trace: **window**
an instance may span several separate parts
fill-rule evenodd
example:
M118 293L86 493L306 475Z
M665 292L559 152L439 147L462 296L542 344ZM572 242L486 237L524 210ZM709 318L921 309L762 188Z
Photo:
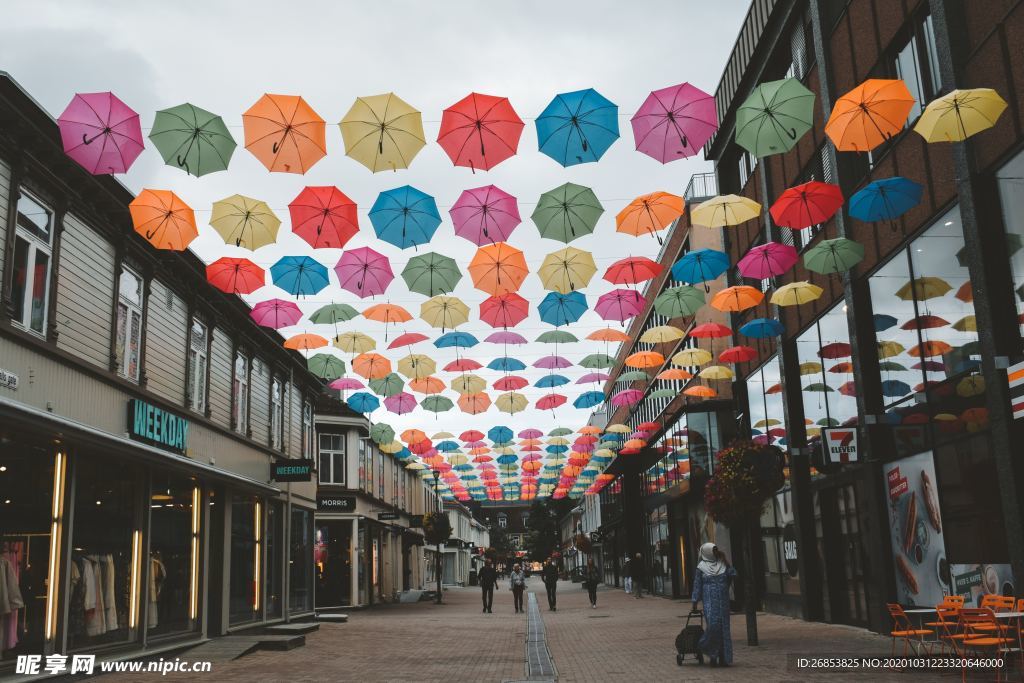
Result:
M738 178L739 180L738 191L742 191L757 165L757 159L751 155L748 151L742 151L738 159Z
M1013 291L1007 294L1015 302L1021 335L1024 336L1024 247L1024 192L1024 152L1020 152L1000 169L996 176L998 184L1004 224L1006 232L1006 252L1010 261Z
M187 406L196 412L204 413L206 409L206 382L208 342L209 337L207 327L197 319L193 319L189 339L188 369L187 384Z
M906 83L908 89L916 101L910 112L907 123L908 128L914 123L930 100L939 92L941 85L936 44L932 19L930 15L923 19L914 19L902 37L902 42L898 40L896 44L900 46L895 52L894 63L895 75Z
M498 517L497 519L499 528L505 529L508 525L508 519L506 513L498 513Z
M790 35L790 41L792 58L791 63L786 73L786 78L794 78L801 80L807 75L809 65L805 25L802 16L793 28Z
M49 293L53 223L53 212L27 193L21 191L18 196L14 251L12 291L12 302L14 310L12 320L17 324L40 335L44 335Z
M846 426L855 423L857 418L856 396L857 392L852 362L846 306L840 302L823 315L797 338L796 343L801 381L801 393L804 416L810 423L806 429L809 443L820 441L820 429L824 427Z
M249 359L240 353L235 356L233 387L232 397L233 403L233 419L235 430L240 433L247 434L249 423Z
M283 448L283 430L284 406L283 383L280 378L275 377L272 382L271 393L271 447L279 450Z
M319 434L319 481L323 484L337 484L346 485L345 434Z
M303 421L302 442L302 457L309 459L313 458L315 453L314 446L313 412L311 403L307 401L303 403L303 413L302 417Z
M366 490L368 473L367 468L367 451L365 439L359 437L357 454L358 460L358 468L359 486L360 490Z
M385 460L383 455L375 446L373 449L377 463L378 499L385 500L385 477L384 464Z
M120 277L117 310L117 332L115 350L118 375L137 382L139 375L142 327L143 297L143 282L141 277L128 268L124 268Z
M392 461L391 463L392 479L392 488L391 492L393 505L398 505L400 494L399 488L400 474L399 472L400 468L396 462Z

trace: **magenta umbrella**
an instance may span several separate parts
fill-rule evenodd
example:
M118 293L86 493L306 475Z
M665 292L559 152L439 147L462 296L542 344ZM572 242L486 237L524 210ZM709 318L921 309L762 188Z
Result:
M592 382L601 382L606 381L611 378L609 374L598 372L591 372L593 373L588 373L580 377L576 382L576 384L582 384Z
M144 148L142 133L138 114L110 92L77 93L57 121L65 153L91 173L95 175L125 173Z
M281 299L271 299L257 303L250 312L250 317L261 326L277 329L294 325L302 318L302 313L298 306L293 302Z
M354 378L342 377L331 382L328 386L333 389L340 390L352 390L365 388L365 385L359 380Z
M645 301L642 295L637 291L626 289L617 289L600 296L595 306L595 311L605 320L614 320L622 322L637 315L643 310Z
M405 392L401 392L384 399L384 404L388 411L400 415L412 412L415 408L417 404L416 398L412 394Z
M505 330L491 333L489 336L484 339L485 342L499 344L509 344L518 345L527 343L527 340L521 335L517 333Z
M345 251L334 268L341 287L362 298L373 296L384 293L394 277L388 258L368 247L363 247Z
M589 453L594 452L595 448L593 443L574 443L573 450L579 453Z
M611 401L612 405L618 407L630 405L634 404L640 401L643 396L643 391L635 389L627 389L617 393L612 396Z
M464 238L479 246L505 241L521 221L516 198L493 185L464 190L449 212L455 227L455 234Z
M570 361L563 357L555 355L550 355L541 358L534 363L533 367L544 369L562 369L571 367L573 365Z
M536 408L542 410L551 410L564 404L567 400L566 396L558 394L549 394L538 400L536 404Z
M523 430L518 433L518 438L523 439L534 439L539 438L543 436L543 432L538 429L534 428L529 428L524 430Z
M664 163L696 155L719 127L715 101L712 96L687 83L652 91L631 120L637 150Z
M792 246L774 242L768 243L752 247L742 259L737 264L741 275L748 278L763 279L780 275L789 270L797 261L799 257L796 249Z

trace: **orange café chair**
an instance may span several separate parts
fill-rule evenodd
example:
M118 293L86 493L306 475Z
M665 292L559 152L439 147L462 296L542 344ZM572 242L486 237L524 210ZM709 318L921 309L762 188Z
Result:
M989 609L994 613L1014 611L1017 600L1011 596L1007 596L991 594L985 594L982 597L980 608L985 609ZM1001 622L993 618L992 624L986 626L982 624L975 627L978 631L993 631L998 630L1004 633L1004 634L1012 628L1011 622Z
M944 595L942 602L940 604L945 607L950 607L963 608L965 603L965 596L959 595Z
M943 650L948 645L955 653L958 649L956 641L965 637L958 631L959 623L959 615L960 607L953 605L948 605L944 602L936 606L937 617L935 621L928 622L924 625L935 629L937 637L936 641Z
M963 652L962 656L970 652L974 653L980 656L986 656L987 650L993 656L1005 653L1011 649L1007 646L1012 640L996 633L1000 628L991 609L987 608L965 608L960 611L960 619L965 633L974 634L962 639ZM1001 681L1003 669L999 668L997 672L997 681ZM966 664L962 669L962 680L966 680Z
M901 605L894 603L888 603L887 607L894 624L890 633L892 640L892 656L895 656L897 639L901 639L903 643L903 656L907 656L912 649L916 654L922 651L928 651L928 646L923 636L936 635L932 629L915 629Z

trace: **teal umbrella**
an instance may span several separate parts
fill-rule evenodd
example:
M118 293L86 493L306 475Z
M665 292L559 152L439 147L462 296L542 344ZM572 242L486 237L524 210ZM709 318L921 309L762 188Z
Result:
M542 237L553 239L568 243L577 238L592 233L604 209L592 189L571 183L567 183L543 194L531 216Z
M807 269L822 274L828 274L848 271L863 260L865 251L864 246L856 241L844 238L837 238L822 241L804 253L803 260Z
M687 285L683 285L666 289L654 299L654 308L656 312L670 319L680 317L693 315L705 304L706 298L705 293L694 287Z
M307 359L307 367L313 374L324 379L333 380L342 376L346 371L345 362L340 358L331 354L321 353L317 353Z
M403 391L405 383L401 376L393 372L383 377L369 380L369 386L373 392L381 396L390 397Z
M451 258L435 252L429 252L410 259L401 274L410 291L430 297L453 292L461 278L462 274L456 262Z
M763 83L757 87L737 110L735 141L757 158L787 152L795 146L797 142L813 125L814 106L815 100L814 94L793 77L781 80Z
M395 440L395 431L390 425L381 422L371 426L369 434L371 439L378 444L383 444L390 443Z
M157 111L149 137L160 153L166 164L179 168L190 174L198 177L213 172L226 170L236 145L234 140L221 117L191 104L186 103L168 109Z

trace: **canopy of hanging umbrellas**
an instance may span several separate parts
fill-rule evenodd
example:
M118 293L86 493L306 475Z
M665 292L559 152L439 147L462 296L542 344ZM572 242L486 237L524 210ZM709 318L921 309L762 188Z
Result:
M455 166L469 168L468 185L452 205L439 207L428 188L402 184L401 177L364 207L336 186L306 186L282 208L235 193L198 210L209 218L200 222L186 198L167 188L144 188L129 206L135 230L157 249L184 250L204 231L214 231L225 252L208 262L207 277L216 288L245 297L257 324L283 332L282 344L305 355L310 369L373 423L370 435L382 448L426 475L439 470L446 495L461 499L560 497L597 493L612 477L603 471L615 457L639 453L658 424L586 426L591 408L633 406L648 393L675 394L658 383L693 377L685 368L700 366L703 383L684 390L695 398L715 397L714 382L732 380L732 366L754 359L756 350L740 343L715 355L701 347L684 350L668 361L654 349L628 355L622 391L607 381L630 320L648 309L646 286L664 267L656 261L664 234L684 211L684 198L658 188L630 200L609 202L587 187L567 181L534 198L486 182L486 172L520 152L525 123L507 97L473 92L441 111L436 142ZM421 112L394 93L356 97L337 121L344 148L328 149L326 120L300 95L264 94L242 113L242 146L272 173L304 174L327 154L344 154L373 173L408 169L428 142ZM784 274L801 258L792 246L771 242L754 247L734 265L723 251L691 250L670 268L675 285L656 295L652 308L669 319L696 315L691 337L768 338L784 331L778 319L758 319L735 331L700 319L705 305L728 313L753 308L765 298L760 289L739 284L707 296L702 286L734 267L742 277L759 280ZM762 217L765 207L776 225L798 230L825 223L848 202L849 214L860 221L891 222L920 202L922 187L911 178L893 177L872 182L847 200L836 185L814 181L784 190L769 207L735 195L717 196L690 208L694 228L726 228ZM76 94L58 120L65 153L93 174L124 174L146 147L139 114L110 92ZM628 119L635 149L663 164L697 155L718 128L715 99L687 82L651 91ZM621 136L619 107L593 88L557 94L533 120L539 153L565 168L598 161ZM148 145L168 165L196 177L228 170L238 143L223 118L188 102L153 113ZM812 126L815 98L796 78L759 84L737 112L736 142L758 158L789 151ZM871 79L837 100L825 130L839 151L863 155L901 131L915 102L902 81ZM954 91L929 103L913 129L930 142L960 141L993 125L1007 105L994 90ZM841 275L863 259L864 245L839 237L821 242L801 255L809 271ZM794 282L771 291L770 303L798 307L819 297L823 290L808 282ZM276 243L282 230L290 230L310 248L264 263L259 249ZM549 423L515 431L501 422L530 408L550 416ZM633 254L601 252L601 235L614 232L634 238ZM668 325L647 330L639 341L656 345L680 340L685 331ZM538 301L519 294L526 279L535 277L546 292ZM454 258L453 240L466 240L474 251L468 261ZM924 277L907 287L941 287Z

